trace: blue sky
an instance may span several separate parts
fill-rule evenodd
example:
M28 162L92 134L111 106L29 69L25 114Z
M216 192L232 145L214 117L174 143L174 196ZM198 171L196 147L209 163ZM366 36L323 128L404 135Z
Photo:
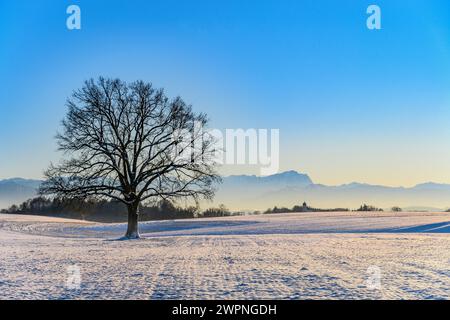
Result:
M120 1L4 0L0 5L0 179L15 176L39 178L49 162L59 159L53 138L66 111L65 100L86 79L99 76L118 77L128 81L142 79L164 88L170 96L180 95L197 110L207 112L216 128L279 128L281 141L280 170L292 169L308 173L317 183L336 184L356 181L393 185L411 185L425 181L450 182L450 1L410 1L321 1ZM80 5L82 13L82 30L69 31L66 27L66 7L72 4ZM382 11L382 30L366 29L366 7L376 3ZM224 168L227 173L254 173L248 167Z

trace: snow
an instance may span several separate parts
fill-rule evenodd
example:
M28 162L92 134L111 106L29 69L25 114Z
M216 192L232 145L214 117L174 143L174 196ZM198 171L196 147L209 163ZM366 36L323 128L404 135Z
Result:
M128 241L110 241L121 237L127 228L122 224L99 224L82 221L32 216L0 215L0 292L3 299L381 299L450 299L450 213L361 213L347 212L343 213L304 213L150 222L141 223L142 240ZM80 287L73 288L67 285L74 268L80 272Z

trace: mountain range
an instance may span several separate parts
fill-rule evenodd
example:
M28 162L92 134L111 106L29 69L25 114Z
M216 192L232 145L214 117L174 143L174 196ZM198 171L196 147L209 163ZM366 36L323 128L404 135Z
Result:
M219 186L213 203L203 204L203 207L222 204L233 210L264 210L270 207L289 207L306 202L310 206L318 208L347 208L354 209L364 203L384 208L396 206L411 210L439 211L447 208L450 204L450 184L424 183L410 188L400 187L391 187L358 183L353 183L335 186L330 186L314 183L307 174L303 174L295 171L288 171L264 177L252 175L234 175L223 178L223 183ZM42 181L17 178L0 180L0 208L5 208L13 204L17 204L35 196L37 189Z

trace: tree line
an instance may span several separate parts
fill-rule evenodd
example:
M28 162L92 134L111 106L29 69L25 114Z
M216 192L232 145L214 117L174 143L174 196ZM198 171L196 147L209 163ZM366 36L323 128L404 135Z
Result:
M19 205L14 205L7 209L1 210L1 213L14 214L25 214L51 216L100 222L127 222L127 207L121 201L109 200L87 199L83 200L79 199L65 199L56 197L52 199L40 196L26 201ZM178 206L168 200L162 200L152 205L148 205L141 204L139 210L139 221L182 219L209 217L216 217L229 216L236 213L229 211L223 204L216 208L209 208L203 211L197 206L190 206L184 207Z
M267 209L263 214L285 213L308 212L345 212L349 211L360 212L381 212L385 210L371 205L363 204L358 208L354 210L350 210L349 208L331 208L327 209L315 208L309 206L304 202L302 206L298 205L293 206L292 208L280 207L275 206L275 207ZM391 212L401 212L402 210L399 206L395 206L391 208Z
M351 211L347 208L334 208L326 209L314 208L309 206L305 203L302 204L304 205L296 205L291 208L291 209L284 207L278 207L276 206L272 208L267 209L264 213L265 214L282 213L290 213L311 212L334 212Z
M83 199L66 199L56 197L52 199L42 196L27 200L19 205L12 205L10 208L1 210L0 213L13 214L23 214L51 216L100 222L127 222L127 208L122 202L113 200L100 200L93 198ZM148 205L141 204L139 210L139 221L164 220L202 218L234 216L247 214L243 212L230 211L227 207L222 204L217 207L213 207L202 211L199 206L190 206L184 207L178 206L168 200L161 200L153 205L147 204ZM350 211L359 212L379 212L384 210L373 206L364 204L354 211L347 208L335 208L323 209L310 207L304 203L301 205L296 205L291 208L283 207L276 207L270 208L263 212L257 211L251 212L252 215L264 214L297 213L308 212L346 212ZM402 211L401 207L394 207L390 210L397 213Z

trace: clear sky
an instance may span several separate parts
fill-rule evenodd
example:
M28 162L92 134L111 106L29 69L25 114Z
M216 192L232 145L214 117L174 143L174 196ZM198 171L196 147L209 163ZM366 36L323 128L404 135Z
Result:
M380 184L408 186L427 181L450 183L450 2L446 0L332 1L315 0L305 1L210 1L148 1L1 0L0 8L0 178L17 176L40 179L49 162L59 159L53 138L65 113L65 99L87 79L96 76L119 77L127 81L142 79L164 88L170 96L180 95L197 110L207 112L216 128L279 128L281 141L280 170L296 170L308 173L315 182L337 184L355 181ZM66 27L66 7L72 4L80 5L82 29L70 31ZM369 30L366 26L366 10L371 3L381 7L382 30ZM252 173L247 167L225 168L228 173Z

